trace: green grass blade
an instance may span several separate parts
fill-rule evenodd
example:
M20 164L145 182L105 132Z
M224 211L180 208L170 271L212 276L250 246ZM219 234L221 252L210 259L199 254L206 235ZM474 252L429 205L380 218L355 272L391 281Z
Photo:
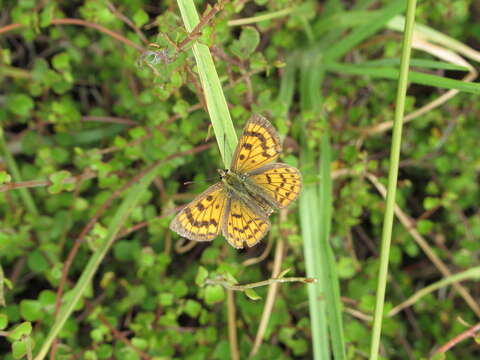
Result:
M196 60L199 76L204 92L206 102L209 113L216 138L223 161L226 168L230 167L231 160L238 141L235 130L221 85L213 60L212 56L207 46L194 40L192 48L194 56ZM191 32L199 22L199 18L193 0L179 0L177 1L186 30Z
M480 94L480 84L447 78L439 76L412 71L408 74L408 80L414 83L429 86L431 86L448 89L454 89L469 93ZM399 78L399 73L398 69L386 67L381 67L361 66L357 64L353 65L347 64L330 63L326 65L328 71L344 74L359 75L395 80Z
M396 190L398 174L403 120L405 105L411 49L414 22L415 16L416 0L409 0L407 8L407 19L403 39L400 70L397 93L391 151L386 203L382 234L382 241L380 259L380 264L376 297L376 301L371 341L370 356L370 360L376 360L378 357L384 308L385 295L387 282L388 268L394 213Z
M292 103L295 89L295 80L297 71L297 67L295 59L297 57L293 56L288 60L286 65L284 69L284 73L282 77L278 99L279 102L284 105L285 114L283 115L286 117L288 116L288 112Z
M271 12L258 12L255 16L247 18L236 19L228 21L228 26L242 26L272 20L276 18L288 16L294 14L300 15L304 13L307 14L309 10L301 6L295 7L290 7L282 9L277 11Z
M430 27L420 24L416 23L414 26L414 30L415 34L419 34L423 39L431 41L461 54L475 61L480 62L480 52L468 46L463 43L440 32ZM401 31L403 30L405 22L405 18L399 15L390 20L386 27L394 30Z
M321 150L322 154L320 175L321 181L320 186L309 183L308 177L317 178L316 163L313 150L307 147L305 139L303 139L302 163L304 167L305 185L300 202L300 211L304 244L305 262L308 276L316 277L319 281L315 285L309 288L309 301L312 332L312 340L315 359L330 359L330 353L332 349L335 359L345 359L345 343L343 334L338 282L336 275L335 263L329 244L331 217L331 206L330 147L327 130L323 138ZM323 101L321 91L321 86L324 76L321 54L313 47L303 53L300 75L300 100L303 114L316 114L320 113Z
M21 182L22 180L18 167L14 158L10 152L8 148L7 144L3 135L3 130L0 126L0 154L3 154L8 169L12 177L15 182ZM28 189L24 188L21 188L16 191L19 191L22 200L29 213L35 216L37 216L39 213L34 201Z
M158 166L155 166L142 178L136 186L131 189L115 214L108 228L107 233L102 245L95 251L70 294L68 302L63 305L59 314L39 352L34 360L43 360L47 354L52 343L59 333L87 288L96 272L103 259L112 245L118 232L122 229L125 221L135 207L141 196L155 177Z
M332 189L331 166L331 149L328 129L325 129L322 138L320 152L320 180L319 189L320 211L317 216L320 228L320 235L319 242L321 262L324 288L324 295L326 299L328 324L331 338L333 354L335 360L346 359L345 344L342 321L342 304L340 298L339 284L333 252L329 242L332 216ZM326 127L326 121L324 121Z
M304 253L307 277L319 279L317 283L307 285L308 291L313 352L315 360L330 360L330 349L327 322L326 309L326 300L324 296L325 290L323 284L323 276L321 272L319 262L321 258L318 239L320 235L319 230L318 217L319 211L318 190L316 184L305 184L300 199L300 217L302 236L304 243Z
M351 11L343 13L335 13L330 16L323 18L315 24L314 29L315 34L318 36L329 31L333 29L345 29L369 23L377 16L377 11Z
M317 183L318 176L314 150L307 145L307 137L304 132L301 139L302 143L301 162L304 185L300 199L300 217L304 247L305 264L307 276L318 279L317 283L308 286L309 306L314 360L325 360L330 359L330 349L327 314L324 279L322 269L319 239L320 235L320 227L318 214L320 213L320 202ZM302 110L305 114L321 108L322 97L320 92L323 75L319 61L319 54L312 49L303 54L300 72L300 101Z
M418 301L423 297L443 287L463 281L468 280L480 280L480 265L462 272L446 277L441 280L431 284L425 287L418 291L401 304L397 306L390 311L389 316L394 316L401 310L416 303Z
M442 61L429 60L425 59L412 58L410 62L411 67L415 67L427 69L439 69L444 70L465 71L467 72L471 70L468 67ZM369 67L393 67L397 68L400 64L400 58L393 58L391 59L384 59L374 60L357 64L358 66Z
M406 4L404 0L394 0L382 9L378 11L377 15L367 24L356 27L351 33L331 47L325 54L325 62L332 62L344 55L354 47L378 31L391 19L403 11Z

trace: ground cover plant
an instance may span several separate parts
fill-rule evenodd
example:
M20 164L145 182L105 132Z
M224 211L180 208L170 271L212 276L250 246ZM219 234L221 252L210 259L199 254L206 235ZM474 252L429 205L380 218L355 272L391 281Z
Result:
M378 359L478 359L480 253L478 103L477 67L480 60L480 7L475 0L307 1L292 0L176 1L126 1L88 0L72 2L23 0L0 2L0 355L2 359ZM168 228L173 215L185 204L218 179L217 168L228 168L242 127L252 114L263 114L277 130L284 146L281 161L301 170L304 185L299 201L273 215L271 231L259 245L243 250L234 249L221 237L209 243L187 242Z

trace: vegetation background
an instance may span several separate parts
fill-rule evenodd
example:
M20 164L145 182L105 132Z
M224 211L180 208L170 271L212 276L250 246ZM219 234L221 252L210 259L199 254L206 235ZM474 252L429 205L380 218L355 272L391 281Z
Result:
M381 231L385 208L384 191L390 165L389 157L406 0L311 1L274 0L194 1L201 20L196 28L192 1L101 0L69 1L4 1L0 1L0 358L5 359L247 359L363 359L369 356L378 275ZM479 84L475 82L480 54L480 2L473 0L423 0L416 6L412 59L399 173L380 352L384 359L474 359L480 356L479 340L480 212ZM269 117L284 141L283 161L301 169L305 183L301 199L288 209L272 216L272 230L266 239L256 247L237 252L221 238L207 244L185 242L167 228L174 212L215 180L217 168L228 165L228 151L236 140L235 135L253 112ZM314 285L300 282L305 275L319 280ZM234 284L266 285L250 290ZM293 282L278 283L279 277Z

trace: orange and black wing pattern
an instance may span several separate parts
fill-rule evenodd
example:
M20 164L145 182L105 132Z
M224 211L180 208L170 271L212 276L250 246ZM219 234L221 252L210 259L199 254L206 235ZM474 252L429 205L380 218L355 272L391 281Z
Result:
M275 130L268 120L258 115L253 115L247 122L244 128L243 132L236 149L231 166L231 170L240 173L246 173L263 166L276 160L281 150L280 140Z
M301 190L302 179L299 170L289 165L281 163L274 163L265 166L250 173L247 180L257 188L257 192L261 194L278 208L284 208L286 207L297 198Z
M256 244L263 238L270 228L270 223L267 216L262 209L253 204L246 204L243 200L232 197L228 203L223 226L223 235L232 246L236 248L243 248L245 243L249 247L253 246Z
M217 237L221 231L222 221L225 213L225 209L227 202L227 194L222 183L217 183L209 188L188 204L180 211L170 224L170 229L176 232L180 235L188 239L198 241L210 241Z

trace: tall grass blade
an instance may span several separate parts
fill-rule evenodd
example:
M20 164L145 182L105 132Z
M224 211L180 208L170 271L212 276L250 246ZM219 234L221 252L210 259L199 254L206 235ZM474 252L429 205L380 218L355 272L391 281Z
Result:
M400 13L404 10L406 5L405 0L393 0L386 6L377 12L376 16L367 24L359 26L353 29L350 34L334 45L326 52L324 61L328 63L336 60L344 55L354 47L370 36L374 34L386 25L386 23L396 15Z
M386 203L382 234L380 262L373 327L371 340L370 357L371 360L376 360L378 357L384 308L384 304L388 271L388 267L393 221L400 152L401 139L407 87L408 83L408 78L413 30L415 16L416 0L408 0L406 22L403 39L399 79L398 84L391 151Z
M408 75L408 80L414 83L423 85L449 89L454 89L465 92L477 94L480 93L480 84L447 78L435 75L412 71L410 71ZM361 64L356 64L352 65L348 64L330 63L325 66L329 71L344 74L370 76L376 78L380 78L396 80L399 76L399 70L391 67L373 67L369 65L365 66Z
M198 72L204 92L206 102L209 113L216 138L223 161L226 168L230 167L231 160L238 141L235 130L217 72L210 52L209 47L194 40L192 49L197 64ZM177 1L186 30L191 32L199 22L199 18L193 0L179 0Z
M320 211L317 216L320 229L319 236L319 251L322 269L324 291L324 295L326 299L328 324L330 333L334 358L337 360L346 358L345 343L342 320L342 304L340 298L339 284L333 252L329 242L332 216L332 189L331 166L331 149L328 129L326 120L324 121L325 127L321 142L320 153L320 178L319 191Z

